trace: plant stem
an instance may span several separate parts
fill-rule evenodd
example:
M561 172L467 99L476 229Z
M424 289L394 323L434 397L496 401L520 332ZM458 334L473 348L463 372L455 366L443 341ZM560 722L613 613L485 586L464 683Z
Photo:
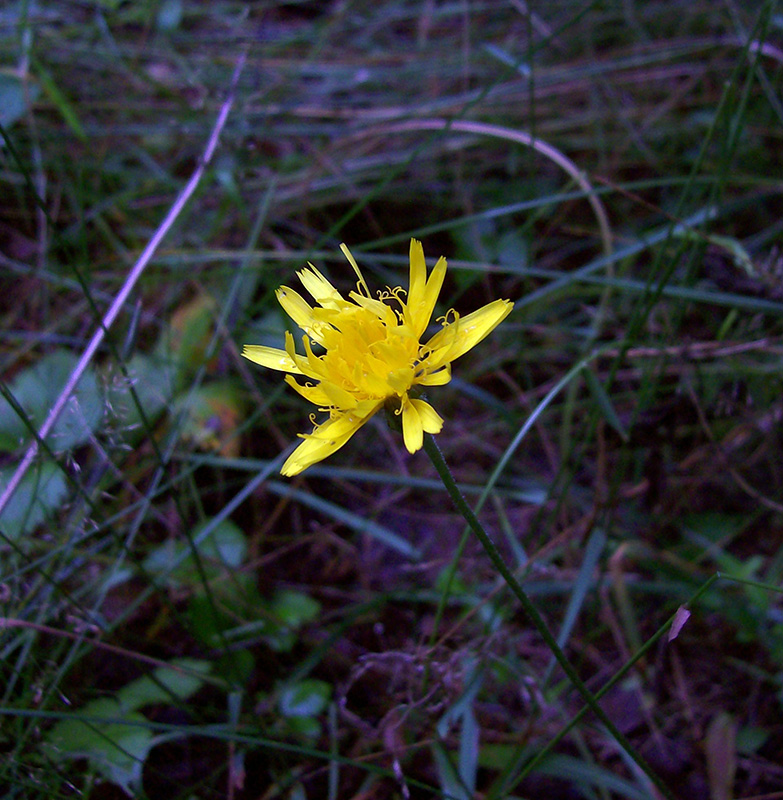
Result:
M439 448L432 435L425 434L424 447L454 504L481 543L485 551L511 591L519 601L524 611L550 650L572 684L580 694L588 706L593 711L616 741L668 800L675 800L670 791L608 717L569 661L534 604L517 580L461 493Z

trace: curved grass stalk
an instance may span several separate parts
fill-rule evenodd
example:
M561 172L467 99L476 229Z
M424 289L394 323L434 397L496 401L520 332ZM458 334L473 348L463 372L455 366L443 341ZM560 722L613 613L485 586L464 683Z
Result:
M593 187L582 170L568 157L555 147L525 131L487 123L467 120L451 120L439 118L409 120L363 131L356 136L363 138L381 132L385 135L391 133L402 133L425 130L436 131L453 131L496 138L529 147L561 168L579 187L585 195L595 215L599 229L604 255L601 260L605 267L608 280L614 278L613 236L607 213L600 199L598 191ZM595 341L599 334L612 289L608 284L599 301L589 342Z
M464 120L435 119L411 120L384 126L383 133L398 133L422 130L445 130L499 138L529 147L554 163L570 176L585 194L598 223L603 250L606 256L611 256L613 251L613 237L607 213L596 191L582 170L570 159L555 147L527 132L493 124ZM607 271L612 271L611 258L607 263Z

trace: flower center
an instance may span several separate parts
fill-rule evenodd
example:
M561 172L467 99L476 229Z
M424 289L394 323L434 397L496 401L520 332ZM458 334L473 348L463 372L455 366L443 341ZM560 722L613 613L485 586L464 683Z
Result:
M380 301L370 300L361 304L348 303L335 315L328 319L329 324L321 334L326 351L321 360L332 382L359 399L384 398L403 395L414 383L417 375L422 373L421 363L425 354L411 328L404 323L404 304L400 296L403 290L399 288L379 294ZM383 301L394 300L402 306L403 312L398 312ZM353 299L361 302L362 298L354 295Z

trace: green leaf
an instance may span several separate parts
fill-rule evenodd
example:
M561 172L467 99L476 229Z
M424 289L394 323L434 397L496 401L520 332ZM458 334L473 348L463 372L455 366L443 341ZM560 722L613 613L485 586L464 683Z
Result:
M191 628L200 641L209 647L215 647L221 644L220 633L231 627L233 620L227 615L215 610L207 597L202 594L192 597L188 605L188 616Z
M220 645L222 636L233 644L262 638L268 646L277 652L289 652L297 642L297 629L317 617L321 609L320 604L306 595L290 590L279 591L271 601L261 598L258 593L254 576L243 572L232 573L232 581L216 581L212 588L213 602L201 592L190 599L188 613L194 634L210 648Z
M292 628L296 628L315 619L320 612L321 606L317 601L302 593L291 590L282 590L276 594L272 608L274 614L285 625Z
M458 771L455 767L448 753L442 745L436 743L433 747L433 755L438 775L438 779L442 796L451 800L470 800L470 796L460 781Z
M68 351L59 350L46 355L35 364L18 375L9 388L17 404L22 408L34 427L39 429L76 365L78 359ZM102 420L104 407L104 399L94 373L88 369L81 378L53 429L46 440L52 449L59 452L70 450L88 441ZM30 440L31 434L15 409L5 398L0 398L0 449L14 449Z
M188 615L193 633L208 647L220 646L223 642L222 633L232 642L243 641L251 636L266 635L269 628L275 628L274 623L265 618L258 619L259 615L264 613L264 602L259 595L254 575L243 572L237 572L231 575L231 580L216 581L212 586L212 598L208 597L205 592L199 592L191 598L188 608Z
M127 379L121 374L109 380L107 395L108 406L125 432L125 438L133 442L143 435L141 415L131 393L131 384L149 425L153 424L167 405L173 394L174 369L158 360L141 354L135 354L126 365Z
M170 703L174 700L185 700L197 692L204 685L204 680L199 676L209 674L212 665L207 661L183 658L174 660L171 667L159 667L149 676L144 676L122 687L116 694L117 699L124 711L134 711L148 705Z
M146 726L147 720L140 713L124 711L115 698L104 698L89 702L72 718L59 721L44 739L49 756L57 760L62 760L86 757L93 769L101 774L106 780L119 786L130 796L138 796L141 788L143 765L153 744L153 732Z
M288 729L297 736L303 738L315 739L319 737L321 733L321 725L318 720L312 717L291 717L286 719Z
M556 754L548 756L537 766L534 774L548 775L570 783L576 790L576 796L592 797L592 793L588 794L594 788L628 800L650 800L651 795L647 790L601 766L587 762L572 756ZM539 745L529 746L521 751L516 745L494 744L486 744L481 749L479 756L479 764L486 769L503 770L520 759L527 759L535 753Z
M737 730L736 743L737 751L745 755L753 755L770 739L771 731L765 728L752 726L747 726Z
M178 399L175 408L182 416L181 431L183 437L202 449L215 451L227 457L237 457L239 453L239 440L235 433L241 418L242 406L239 396L234 386L227 382L214 382L188 391Z
M48 461L27 472L0 517L0 529L6 537L14 541L31 532L60 508L68 495L66 479L60 468L54 462ZM0 486L6 486L14 471L13 467L0 469Z
M212 520L208 520L195 527L191 535L192 545L187 541L168 540L154 548L146 557L143 564L145 570L161 576L172 585L193 584L201 582L201 577L197 569L193 553L193 547L205 563L208 572L217 572L212 567L219 565L225 567L238 568L244 562L247 552L247 544L245 534L231 520L223 520L215 526ZM206 536L202 535L202 531L211 526L215 527Z
M206 521L195 527L192 537L201 555L231 567L239 567L245 560L247 553L247 541L245 535L237 525L230 520L222 520L202 541L200 534L207 526L213 524L211 521Z
M450 796L458 800L470 800L474 795L480 748L479 743L479 728L473 708L475 699L483 683L483 673L475 669L475 664L470 661L466 663L467 686L461 697L449 707L438 723L437 728L438 735L444 739L457 721L462 722L457 764L455 765L444 747L439 743L434 744L433 751L441 788L445 796Z
M286 686L280 691L278 704L281 714L287 717L314 717L321 713L327 706L331 695L331 686L326 682L315 679L307 679L300 682Z
M166 355L172 354L177 374L176 382L178 387L187 386L189 382L188 378L204 365L209 347L214 331L214 323L216 312L216 303L212 298L205 295L200 295L179 308L172 316L170 336L161 341L161 348Z
M28 103L32 104L37 98L40 92L40 88L37 84L30 82L24 83L21 78L8 70L0 70L0 125L7 130L25 115L28 109Z
M170 666L159 666L151 675L143 676L121 688L115 696L90 701L76 713L60 721L49 731L44 740L47 753L55 760L87 758L92 769L133 797L140 796L144 763L156 740L146 718L137 710L147 705L186 700L198 691L204 683L202 676L208 674L212 668L209 662L185 658L173 661Z
M459 746L459 759L458 768L461 784L469 788L471 797L475 796L475 792L478 763L480 729L471 705L466 708L462 718L462 727Z
M721 543L725 546L747 526L748 522L747 516L739 514L730 514L717 511L704 511L699 513L685 514L682 518L682 526L689 533L693 533L702 538L701 544L712 543Z
M216 673L238 683L240 686L249 684L255 669L255 660L252 653L246 649L241 649L224 653L218 660L216 666Z

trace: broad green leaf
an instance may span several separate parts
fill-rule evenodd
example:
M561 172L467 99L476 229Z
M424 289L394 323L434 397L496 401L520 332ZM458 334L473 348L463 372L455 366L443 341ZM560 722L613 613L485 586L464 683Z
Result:
M736 743L737 751L745 755L750 755L754 754L769 740L771 733L769 729L761 727L747 726L737 730Z
M198 594L190 599L188 606L188 616L193 634L204 644L208 647L218 647L221 643L221 634L231 627L234 622L232 618L216 609L206 596L202 594Z
M293 733L302 738L314 739L320 736L322 728L320 723L315 717L286 717L287 728Z
M203 565L210 572L216 572L211 567L218 565L236 568L242 565L247 553L247 544L245 534L230 520L222 521L204 537L199 534L206 528L214 524L210 519L196 527L191 534L192 545L187 541L168 540L150 551L143 563L144 569L155 574L161 575L173 585L200 583L201 577L196 567L193 552L194 546L203 561L210 562Z
M126 365L127 377L118 373L110 379L107 394L108 407L128 440L133 441L143 435L142 418L131 392L131 385L148 424L153 425L172 397L174 376L173 368L159 360L138 353L132 357Z
M168 353L172 354L177 376L177 387L188 385L188 378L203 366L207 355L208 348L214 332L216 309L215 301L206 295L200 295L181 306L173 315L171 321L171 334L169 338L161 341L161 347Z
M281 690L279 697L279 710L285 717L313 717L318 715L327 707L331 694L331 686L326 682L315 679L307 679L294 684L286 686Z
M59 350L48 354L17 376L10 386L9 390L34 427L39 429L76 365L77 357L67 351ZM104 398L94 373L88 369L82 377L54 427L46 440L49 446L57 452L67 451L87 442L102 420L104 409ZM14 449L32 439L30 431L11 404L4 398L0 397L0 449Z
M215 673L232 682L236 682L241 686L248 685L254 672L256 663L253 654L247 649L240 649L224 653L218 660L216 664Z
M28 81L26 85L17 75L3 68L0 72L0 125L7 130L25 115L28 109L28 103L32 104L37 98L40 92L39 86L35 83Z
M214 451L228 458L239 457L239 439L236 433L242 414L242 404L234 386L227 382L214 382L188 391L178 399L175 408L182 416L181 430L183 438L191 441L201 449Z
M68 495L66 479L60 468L54 462L48 461L27 472L0 517L0 531L14 542L29 533L58 510ZM0 470L0 486L5 486L15 470L12 466Z
M317 601L302 593L291 590L281 590L275 597L273 604L273 612L280 621L289 627L296 628L316 618L320 612L321 606Z
M233 643L241 642L250 637L255 638L259 635L266 636L270 631L274 632L278 628L273 621L264 601L259 595L254 575L242 571L232 574L230 580L218 580L211 585L211 598L203 592L196 592L188 604L188 615L193 633L208 647L218 647L227 640Z
M151 704L171 703L177 700L185 700L197 692L205 683L199 674L209 674L212 665L207 661L183 658L172 661L172 667L159 667L149 676L144 676L123 687L115 694L123 710L134 711ZM180 667L187 671L175 668Z
M153 732L145 725L148 721L139 713L125 711L115 698L103 698L88 703L70 719L64 719L57 723L45 739L48 754L56 760L62 760L86 757L92 768L109 781L119 786L131 797L137 796L141 788L143 765L153 744Z
M200 534L212 521L206 521L195 527L192 537L200 552L207 557L231 567L239 567L245 560L247 553L247 541L245 535L237 525L230 520L223 520L202 541Z

